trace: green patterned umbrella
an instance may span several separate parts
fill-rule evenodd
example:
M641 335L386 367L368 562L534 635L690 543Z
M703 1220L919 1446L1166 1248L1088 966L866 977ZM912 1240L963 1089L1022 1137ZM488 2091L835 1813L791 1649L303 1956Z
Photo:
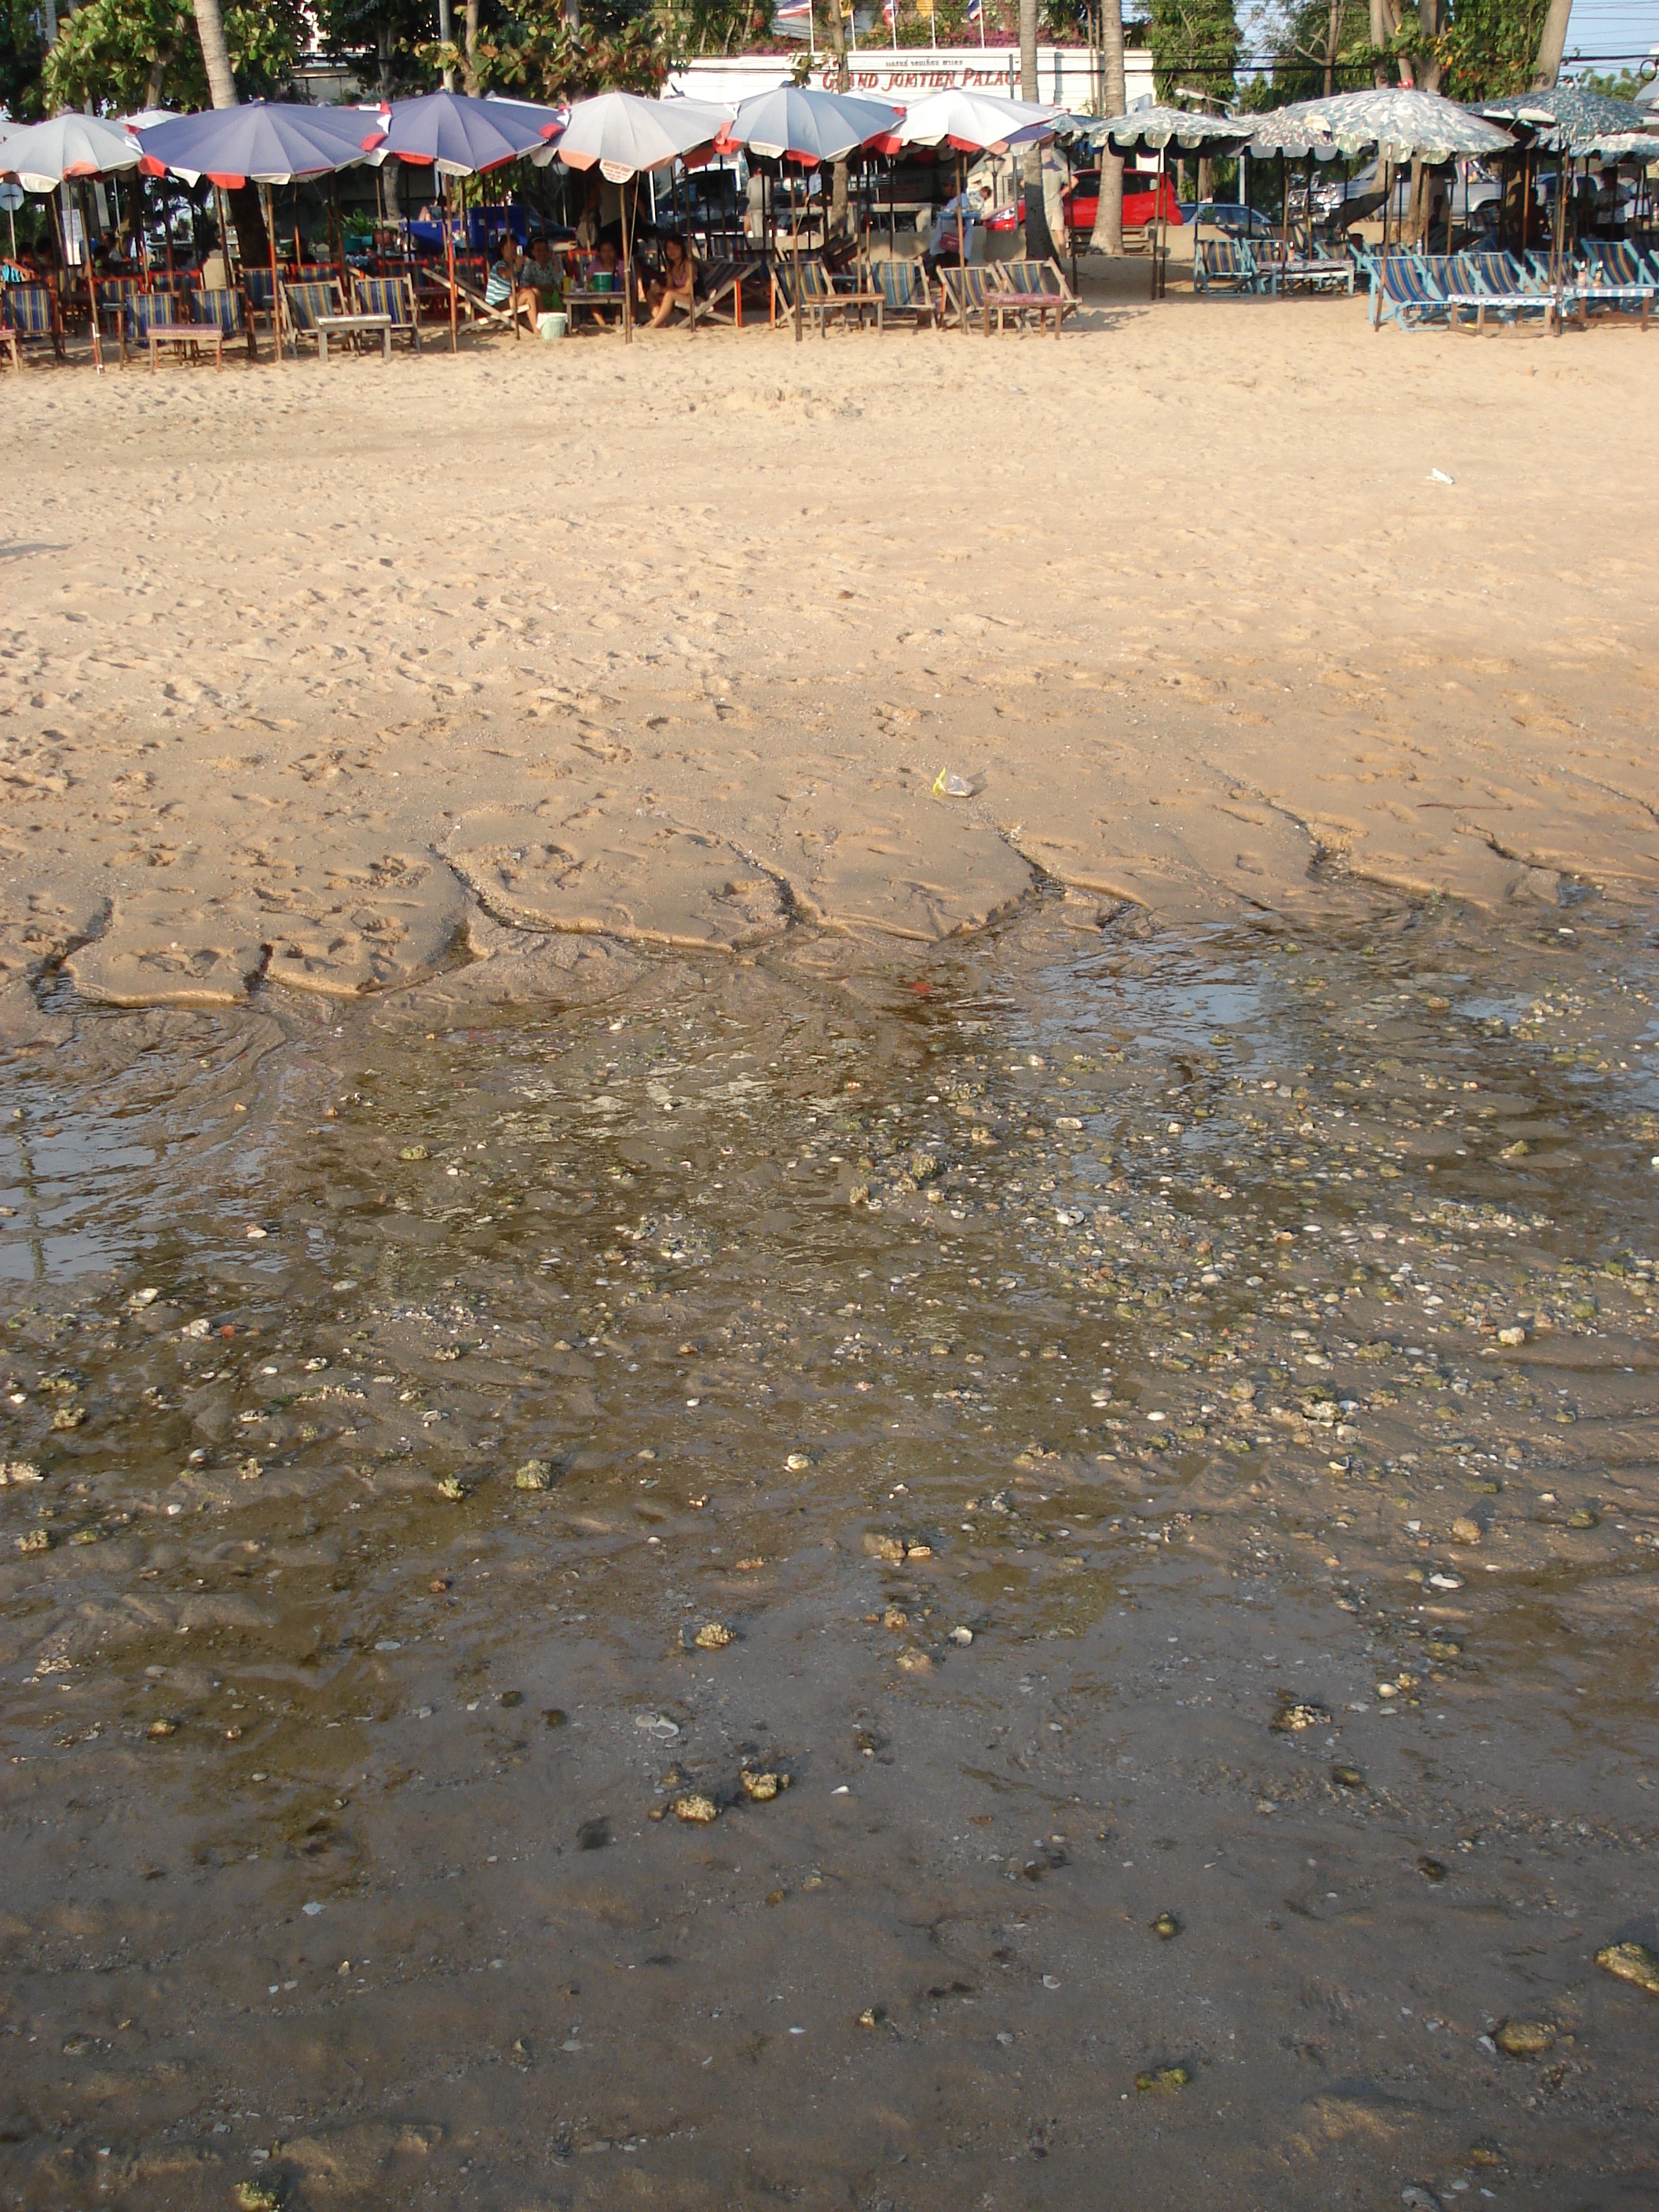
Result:
M1265 112L1260 118L1249 149L1255 156L1286 155L1322 159L1352 158L1374 151L1382 160L1399 163L1419 157L1432 166L1455 158L1487 155L1507 150L1514 142L1495 125L1437 94L1406 88L1389 88L1333 95Z
M1227 154L1250 142L1254 128L1253 121L1163 106L1146 106L1115 117L1101 119L1079 118L1078 137L1097 148L1108 144L1119 154L1134 151L1154 153L1167 149L1187 154Z
M1579 158L1606 151L1617 155L1625 152L1632 133L1642 133L1650 122L1650 112L1631 101L1604 94L1577 82L1568 82L1547 89L1513 94L1480 103L1479 112L1486 117L1526 125L1538 131L1538 144ZM1659 135L1653 139L1653 158L1659 160Z

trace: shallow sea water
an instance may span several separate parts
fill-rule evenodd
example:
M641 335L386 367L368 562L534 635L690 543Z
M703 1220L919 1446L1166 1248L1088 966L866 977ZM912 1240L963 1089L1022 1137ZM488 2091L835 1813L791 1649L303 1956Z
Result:
M454 1012L441 993L331 1010L270 1000L250 1015L75 1013L74 1042L8 1065L1 1154L0 1722L6 1765L0 2203L971 2206L1384 2203L1653 2202L1659 2000L1597 1969L1602 1945L1659 1940L1652 1884L1659 1529L1654 1419L1659 1131L1652 918L1581 906L1496 928L1462 911L1375 904L1314 942L1273 926L1182 941L1127 922L1079 930L1056 901L989 937L926 953L801 935L752 963L645 960L599 1005Z

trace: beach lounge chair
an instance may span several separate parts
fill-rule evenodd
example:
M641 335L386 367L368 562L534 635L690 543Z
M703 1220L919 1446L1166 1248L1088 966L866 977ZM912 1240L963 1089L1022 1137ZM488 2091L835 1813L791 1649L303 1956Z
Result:
M126 303L143 290L142 281L135 278L100 278L96 280L94 287L100 325L106 332L116 339L124 362L126 356L125 342Z
M1206 240L1194 242L1194 291L1206 295L1214 293L1240 296L1258 291L1261 282L1259 267L1249 246L1238 240Z
M391 336L406 337L413 352L420 349L420 331L417 304L413 284L408 276L367 277L353 274L352 283L354 307L360 315L388 318Z
M250 360L258 360L258 350L251 319L241 291L229 288L205 289L196 295L193 303L195 319L202 324L217 326L223 338L245 337Z
M813 259L781 260L772 267L773 320L777 321L780 304L787 317L793 317L796 305L795 287L799 271L799 302L802 316L815 319L820 333L827 338L830 316L840 313L844 325L848 315L856 313L861 329L866 307L874 311L878 330L882 328L885 301L879 290L836 289L822 260Z
M198 318L192 311L204 295L198 293L193 298L162 294L143 295L128 303L124 336L123 359L129 348L148 347L151 373L155 371L162 346L171 347L182 362L198 360L204 348L212 351L216 372L222 369L225 328L216 318Z
M1346 256L1340 258L1320 252L1298 253L1279 248L1258 261L1258 282L1265 281L1269 293L1275 297L1280 291L1301 287L1315 292L1340 290L1352 295L1354 283L1354 263Z
M1018 259L986 264L983 273L986 279L983 303L988 336L992 312L995 313L999 331L1004 327L1005 317L1014 316L1024 328L1035 319L1040 331L1045 328L1048 316L1053 315L1055 337L1059 337L1065 317L1076 312L1079 304L1058 264L1053 260Z
M964 266L942 265L936 273L940 289L941 325L953 319L957 328L966 331L969 326L969 317L984 313L986 289L992 273L984 266L969 264Z
M1471 255L1443 257L1393 254L1380 258L1381 283L1373 291L1373 325L1391 316L1403 328L1419 327L1430 321L1443 320L1449 327L1468 326L1465 319L1472 315L1474 330L1484 330L1489 313L1500 319L1528 312L1542 313L1547 329L1560 330L1554 294L1529 284L1518 289L1514 268L1499 265L1486 272L1478 265L1485 259L1504 265L1510 257Z
M920 260L891 258L866 264L864 280L869 288L881 290L886 316L909 316L916 328L921 328L924 317L931 325L938 322L939 312L930 289L926 270Z
M13 285L4 288L5 319L14 337L14 356L23 343L49 342L59 360L65 356L64 330L54 293L46 285Z
M3 319L0 319L0 350L9 356L12 367L21 370L21 360L16 334ZM3 310L0 309L0 318L3 316Z
M770 300L770 274L765 260L751 256L717 258L698 267L693 319L724 321L742 328L745 289L757 296L751 302L757 308Z
M334 282L284 283L281 283L284 315L297 352L301 340L308 338L318 346L320 358L322 341L317 327L319 318L337 318L344 313L337 286Z

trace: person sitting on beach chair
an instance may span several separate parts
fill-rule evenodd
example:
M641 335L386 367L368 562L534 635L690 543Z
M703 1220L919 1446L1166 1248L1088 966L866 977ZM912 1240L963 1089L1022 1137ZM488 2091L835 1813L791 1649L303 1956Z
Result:
M500 256L489 269L485 292L486 305L505 311L513 320L523 313L533 333L541 303L535 286L526 280L526 265L517 242L509 229L503 238Z
M690 319L695 320L695 295L696 264L688 252L684 240L678 234L670 234L664 242L664 264L661 273L651 280L646 301L650 311L649 327L659 328L665 325L677 305Z
M555 312L563 306L564 275L552 246L544 240L538 240L535 251L526 255L518 271L520 284L534 291L542 312Z

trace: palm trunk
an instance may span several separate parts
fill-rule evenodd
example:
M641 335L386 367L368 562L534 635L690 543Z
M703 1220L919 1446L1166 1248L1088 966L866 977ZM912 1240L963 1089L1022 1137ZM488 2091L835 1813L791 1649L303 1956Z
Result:
M1550 0L1540 37L1530 89L1549 89L1558 83L1572 0Z
M468 95L476 97L479 90L476 52L479 27L479 0L466 0L465 17L465 40L463 75L465 89Z
M226 43L219 0L193 0L196 23L213 106L219 110L236 106L238 100Z
M850 88L850 73L847 49L845 23L841 13L841 0L829 0L828 39L836 58L836 90L844 94ZM844 159L833 164L830 212L825 235L844 236L848 227L848 167Z
M1107 146L1102 146L1097 210L1091 242L1095 250L1115 256L1122 253L1122 191L1123 161ZM1109 117L1124 113L1126 100L1121 0L1102 0L1101 24L1103 106Z
M1025 206L1024 248L1027 259L1045 260L1056 257L1047 216L1042 150L1036 145L1024 149L1022 166ZM1039 99L1036 53L1037 34L1037 0L1020 0L1019 12L1022 98L1033 103Z

